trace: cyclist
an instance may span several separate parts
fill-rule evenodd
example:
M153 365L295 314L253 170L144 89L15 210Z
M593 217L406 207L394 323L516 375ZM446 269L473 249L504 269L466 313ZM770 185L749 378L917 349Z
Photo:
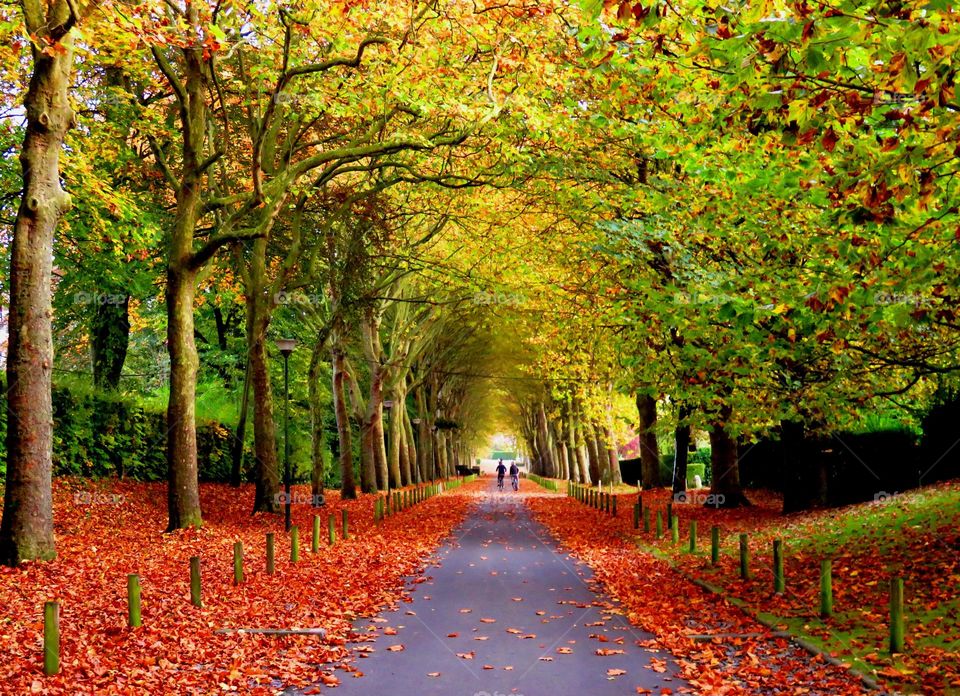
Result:
M519 487L519 469L515 461L510 465L510 473L512 485L514 491L518 491Z
M498 489L503 491L504 477L506 472L506 468L504 464L502 459L500 459L497 468L496 468L498 480Z

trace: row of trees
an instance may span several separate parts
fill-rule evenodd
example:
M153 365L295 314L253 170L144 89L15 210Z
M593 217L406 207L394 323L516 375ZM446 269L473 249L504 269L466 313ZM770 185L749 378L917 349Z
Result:
M541 58L557 65L564 50L576 49L563 14L509 3L485 9L438 2L369 6L320 0L291 3L28 3L2 12L8 39L30 52L8 58L7 75L23 78L25 113L21 203L10 240L10 314L7 470L0 556L7 563L53 555L50 384L54 358L51 324L52 263L57 261L58 287L81 289L95 300L69 309L75 333L91 352L95 382L106 389L119 385L133 327L161 311L169 378L167 432L169 530L201 524L195 413L199 369L197 311L212 298L218 344L240 331L246 345L239 365L219 365L225 380L244 374L237 437L239 463L249 402L253 420L255 511L276 510L278 456L269 350L272 324L279 321L310 347L310 390L315 488L323 487L326 444L324 412L335 413L343 495L398 486L448 473L470 454L472 410L481 409L467 368L483 356L488 307L475 299L493 276L471 274L471 265L494 265L473 233L494 223L464 215L456 196L479 187L511 188L530 173L522 152L530 123L550 118L562 78L539 76ZM79 203L72 212L60 183L66 179ZM331 404L320 381L328 371ZM162 286L162 302L144 292ZM69 258L78 266L59 268Z
M796 446L805 434L859 428L876 415L914 423L935 403L957 397L958 358L957 283L960 267L957 239L956 151L949 139L960 125L954 94L956 68L952 60L960 29L946 6L840 2L814 6L772 2L740 7L623 2L592 4L598 21L580 35L604 67L590 75L588 120L600 125L594 144L606 163L602 173L578 182L586 204L573 208L572 229L599 219L598 232L551 270L563 278L563 267L587 268L579 279L569 279L553 294L557 337L538 353L535 374L548 386L564 374L597 382L614 379L620 392L636 395L644 461L644 485L658 486L657 415L675 433L677 462L674 487L681 488L691 425L710 432L714 489L730 506L746 502L738 479L737 442L773 433ZM584 374L584 345L593 358Z

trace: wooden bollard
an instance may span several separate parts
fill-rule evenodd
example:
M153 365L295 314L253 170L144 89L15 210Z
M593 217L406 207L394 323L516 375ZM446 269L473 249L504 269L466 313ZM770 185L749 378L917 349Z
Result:
M679 520L677 516L671 515L668 511L669 526L671 534L671 541L675 544L679 543Z
M320 519L318 515L313 515L312 528L311 549L312 553L319 553L320 537Z
M266 533L266 571L268 575L273 575L275 572L275 538L274 533Z
M891 577L890 582L890 616L889 639L889 652L894 653L904 653L905 643L904 602L904 580L900 577Z
M668 527L672 527L672 521L674 516L673 514L672 503L667 503L666 512L666 519Z
M342 537L345 541L349 537L348 530L348 511L345 507L342 511Z
M331 514L328 519L328 536L329 544L332 548L336 543L336 523L335 516Z
M290 563L297 563L299 559L300 546L299 541L299 530L298 526L292 526L290 530L290 540L291 544L290 551Z
M658 539L662 538L663 534L663 524L662 511L658 509L656 515L656 538Z
M142 626L141 601L141 594L140 579L137 574L129 574L127 580L128 610L128 627L135 628Z
M635 503L633 507L633 526L634 530L639 529L640 523L640 503Z
M234 564L234 585L240 585L243 581L243 557L242 542L238 541L234 545L234 552L233 556Z
M611 511L612 516L616 517L617 515L617 496L615 495L611 495L612 513Z
M833 610L832 571L832 563L831 559L821 559L820 586L820 617L825 618L832 616Z
M194 607L202 607L201 590L200 559L197 555L189 558L190 574L190 590L191 602Z
M650 533L650 509L648 506L642 508L643 516L643 528L645 533Z
M49 675L59 674L60 669L60 628L59 624L60 610L58 601L46 601L44 607L44 629L43 638L44 660L44 674Z
M716 566L719 561L720 531L719 526L715 525L711 527L711 565Z
M689 553L697 553L697 522L695 519L690 521L689 530Z
M740 577L745 580L750 579L749 562L748 534L739 534L740 566Z
M773 542L773 560L774 592L777 594L783 594L785 590L784 562L783 558L782 541L776 538Z

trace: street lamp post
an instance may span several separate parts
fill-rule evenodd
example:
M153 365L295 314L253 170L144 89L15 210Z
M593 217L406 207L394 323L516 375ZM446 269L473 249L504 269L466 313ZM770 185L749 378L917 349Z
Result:
M291 528L291 477L289 435L289 373L288 364L289 356L293 351L296 343L294 339L277 339L276 344L284 359L284 475L285 507L284 512L285 528L288 533Z

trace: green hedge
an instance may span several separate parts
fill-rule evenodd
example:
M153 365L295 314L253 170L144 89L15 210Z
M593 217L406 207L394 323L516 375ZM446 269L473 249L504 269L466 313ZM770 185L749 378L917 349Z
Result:
M73 475L89 477L123 476L146 481L165 480L167 473L165 454L167 429L165 413L153 411L118 396L54 386L52 394L54 423L53 442L54 476ZM199 423L197 428L199 471L200 479L207 481L229 481L231 464L230 453L232 433L220 423ZM0 408L0 476L5 475L7 408Z
M710 447L700 448L695 452L689 452L687 472L687 485L691 488L694 484L694 475L700 475L703 485L709 485L711 472L710 463ZM661 483L668 484L672 481L674 458L674 452L666 452L661 455L660 469Z

